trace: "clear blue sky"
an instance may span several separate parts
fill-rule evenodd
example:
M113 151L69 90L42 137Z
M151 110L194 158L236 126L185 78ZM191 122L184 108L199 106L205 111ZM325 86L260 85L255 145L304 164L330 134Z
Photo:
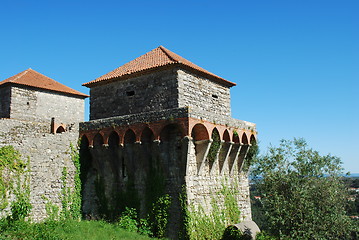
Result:
M270 143L277 145L281 138L304 137L311 146L324 154L330 153L341 158L346 171L359 172L359 0L297 0L209 1L111 1L107 0L95 1L50 1L0 0L0 80L5 79L30 67L58 81L82 92L89 93L81 84L90 81L155 48L162 45L202 67L222 77L239 84L231 90L233 118L256 122L259 133L259 137L262 153Z

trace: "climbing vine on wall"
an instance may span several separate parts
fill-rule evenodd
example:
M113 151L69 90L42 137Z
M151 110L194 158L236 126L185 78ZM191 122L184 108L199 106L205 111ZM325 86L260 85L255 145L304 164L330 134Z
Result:
M185 200L186 202L185 193L182 197L182 208L184 208L185 216L185 227L187 235L184 239L192 239L196 240L203 239L221 239L226 227L230 224L240 223L240 212L237 199L238 192L238 188L237 184L232 184L232 186L226 182L222 184L221 188L210 200L210 211L206 211L202 206L196 206L192 205L186 206Z
M66 166L63 167L61 179L62 185L60 197L61 201L61 210L57 205L53 203L47 198L44 196L41 197L45 200L45 208L48 216L48 220L71 219L81 219L81 200L82 202L81 193L80 165L79 151L70 143L70 154L72 162L75 168L73 179L74 187L68 185L69 179L69 174L68 170Z
M217 154L221 144L220 137L218 131L214 130L211 137L213 141L211 145L208 153L207 158L211 166L215 161L217 156Z
M66 166L63 167L62 175L61 180L62 181L61 198L62 207L61 212L61 217L64 219L81 219L81 190L80 167L80 162L78 150L70 143L70 152L72 163L74 164L75 170L73 178L74 187L68 186L68 171Z
M23 161L18 151L17 151L11 146L5 146L0 148L0 210L2 211L6 209L9 205L9 196L13 195L14 199L11 203L10 207L11 213L10 219L15 220L21 220L28 216L32 208L29 198L30 197L29 176L29 158L27 161Z

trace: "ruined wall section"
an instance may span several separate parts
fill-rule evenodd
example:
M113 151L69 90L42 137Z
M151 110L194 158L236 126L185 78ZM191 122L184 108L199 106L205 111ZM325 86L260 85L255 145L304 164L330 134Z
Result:
M11 86L11 101L10 110L11 108L10 118L30 121L45 122L51 123L51 118L54 117L56 122L67 124L84 120L84 100L83 98L66 95L60 93L50 92L38 89L34 89L17 86Z
M8 87L1 87L0 90L0 118L9 118L10 114L10 87L6 86Z
M178 103L179 107L184 107L188 106L198 111L198 110L219 116L231 117L230 98L230 91L229 87L224 86L218 83L192 73L180 69L177 71L178 77L178 88L179 94Z
M7 145L11 145L20 152L21 156L25 159L29 157L30 161L30 191L31 189L30 201L33 207L31 214L31 218L35 221L40 221L46 219L45 200L42 198L45 197L55 204L61 207L61 190L63 186L61 179L63 167L66 167L68 172L68 186L73 186L73 179L75 172L75 168L72 162L70 154L70 142L76 146L78 138L78 125L74 126L72 131L56 134L49 134L49 124L9 119L0 119L0 126L1 131L0 136L0 147Z
M177 81L177 75L173 69L168 69L161 71L155 72L129 79L117 81L103 85L91 87L90 94L90 120L126 115L144 112L164 110L178 107L177 98L178 98Z

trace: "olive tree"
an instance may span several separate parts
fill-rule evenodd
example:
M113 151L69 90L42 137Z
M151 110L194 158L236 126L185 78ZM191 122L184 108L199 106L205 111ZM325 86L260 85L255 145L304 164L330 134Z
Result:
M281 140L279 147L269 147L268 151L265 155L257 157L252 166L252 174L261 198L264 213L267 223L268 231L273 235L280 239L350 239L350 235L353 231L353 226L350 218L346 215L345 208L347 201L347 191L341 179L343 170L341 166L342 162L338 157L327 155L323 156L309 147L304 139L295 139L293 140Z

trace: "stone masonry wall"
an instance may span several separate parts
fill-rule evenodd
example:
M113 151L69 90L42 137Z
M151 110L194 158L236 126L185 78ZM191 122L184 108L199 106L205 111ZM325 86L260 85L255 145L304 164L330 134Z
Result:
M240 216L241 220L251 220L251 211L249 187L249 181L246 173L238 170L237 164L234 164L234 169L229 173L225 166L226 171L220 172L218 166L215 162L212 172L209 169L208 161L199 173L196 161L196 156L195 143L191 140L189 143L187 161L187 172L185 176L187 199L190 209L196 208L200 205L207 214L211 211L213 206L211 204L213 198L219 198L216 194L219 191L225 186L234 189L236 193L235 196L241 212Z
M10 87L1 87L0 90L0 118L9 118L10 114Z
M92 87L90 91L90 120L119 116L144 112L163 110L177 107L177 101L178 95L176 74L173 69L168 69L162 71L151 73L141 76L125 80L118 81L99 86Z
M52 118L54 117L56 122L67 124L84 120L84 99L76 97L71 97L67 95L63 95L59 93L44 91L37 89L36 90L22 87L12 86L11 89L11 109L10 118L33 121L44 122L50 123Z
M230 89L215 82L180 69L177 71L178 77L178 86L179 96L178 103L179 107L184 107L189 106L190 108L206 112L220 116L224 116L231 117L230 98Z
M61 194L62 184L61 179L63 167L67 166L69 181L68 186L73 186L73 178L75 169L70 156L70 142L76 146L78 138L78 124L74 126L72 131L55 134L49 134L50 124L10 119L0 119L0 147L7 145L12 145L15 149L19 151L25 160L28 156L30 160L30 191L31 189L30 201L33 207L31 214L31 219L35 221L40 221L46 218L45 201L42 196L44 196L56 205L61 206Z

